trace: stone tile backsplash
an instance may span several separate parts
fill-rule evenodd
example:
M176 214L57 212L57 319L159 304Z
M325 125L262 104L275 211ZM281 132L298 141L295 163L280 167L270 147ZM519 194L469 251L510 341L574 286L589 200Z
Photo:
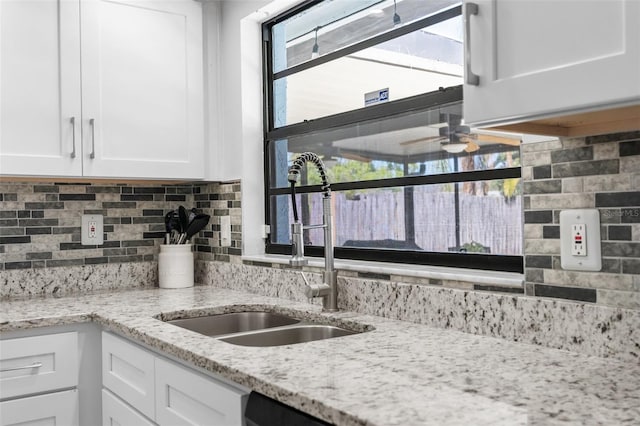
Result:
M196 247L196 260L214 260L226 262L240 262L242 246L241 203L241 186L239 181L234 182L214 183L201 185L198 192L193 194L195 206L198 210L211 216L211 220L209 230L200 234L193 242ZM229 216L231 224L231 245L223 248L220 243L220 217Z
M582 138L564 139L552 142L523 145L524 215L526 293L534 296L576 300L635 309L640 309L640 132L625 133ZM560 266L559 214L562 209L595 208L600 211L603 266L600 272L565 271Z
M367 277L365 272L339 271L341 277L374 278L380 283L399 281L431 286L497 293L514 292L538 297L580 301L615 307L640 309L640 132L558 140L522 145L522 168L524 217L525 289L409 277ZM164 233L164 214L181 204L211 215L211 224L193 240L197 262L215 261L242 265L241 182L197 183L187 185L78 183L32 183L4 181L0 183L0 269L6 272L64 266L103 266L155 261ZM599 272L565 271L560 266L559 214L562 209L598 208L601 216L603 267ZM105 244L98 247L80 245L80 215L89 213L105 215ZM232 228L231 247L222 247L220 243L220 217L230 216ZM266 266L281 270L284 265L244 261L247 266ZM7 278L18 287L22 273ZM144 285L149 285L150 277L144 277ZM52 285L41 291L47 293Z
M41 183L1 181L0 186L0 270L30 269L69 266L147 262L157 260L158 245L162 244L165 233L164 214L182 205L188 208L196 207L199 211L213 215L209 225L194 241L195 249L204 258L228 262L229 254L240 254L240 187L238 183L222 183L174 185L148 184L70 183ZM81 246L81 218L82 214L100 214L104 216L104 244L99 246ZM219 216L232 215L232 248L221 248L219 242Z
M3 259L0 265L4 270L97 264L153 261L157 253L155 246L161 242L165 231L164 214L182 204L189 205L193 197L194 186L165 186L101 184L3 182L0 186L1 201L0 220L0 250ZM104 244L100 246L81 246L81 218L82 214L99 214L104 216Z

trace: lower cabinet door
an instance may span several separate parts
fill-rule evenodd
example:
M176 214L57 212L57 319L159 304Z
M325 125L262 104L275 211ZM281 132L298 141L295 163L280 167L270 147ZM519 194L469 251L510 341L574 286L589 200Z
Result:
M15 425L26 426L39 426L54 425L77 426L79 423L78 410L79 406L77 389L53 393L0 402L0 425L5 426Z
M149 418L154 418L154 364L155 356L150 352L124 339L103 331L102 336L102 376L103 386Z
M78 358L78 334L74 332L62 333L2 340L0 347L0 398L5 399L18 397L25 395L48 392L77 386L79 365Z
M102 422L103 426L127 426L131 425L142 426L152 426L155 424L124 402L107 390L103 388L102 393Z
M222 426L243 425L243 413L248 393L194 371L166 361L162 359L156 358L156 420L159 425L195 425Z

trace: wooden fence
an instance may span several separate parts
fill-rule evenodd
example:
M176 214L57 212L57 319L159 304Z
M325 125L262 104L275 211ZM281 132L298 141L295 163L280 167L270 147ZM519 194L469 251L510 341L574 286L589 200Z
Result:
M345 193L333 193L334 203L341 208L334 210L334 224L335 246L342 246L347 240L405 240L404 191L393 189L359 194L358 199L348 199ZM489 248L491 253L507 255L522 255L522 209L521 198L515 197L508 203L501 194L484 196L477 196L461 193L459 197L460 241L462 245L474 242ZM424 187L415 187L413 193L414 205L415 243L425 251L447 252L456 246L455 198L453 192L434 192L432 188ZM311 223L321 223L321 197L311 197ZM310 235L314 244L322 245L322 230L313 230Z

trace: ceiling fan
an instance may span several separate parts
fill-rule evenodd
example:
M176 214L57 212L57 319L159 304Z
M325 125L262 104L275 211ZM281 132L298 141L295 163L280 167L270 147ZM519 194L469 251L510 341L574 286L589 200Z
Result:
M449 115L447 120L442 120L447 123L439 128L439 135L401 142L400 145L409 145L421 142L430 141L439 141L442 149L450 153L458 153L465 152L470 153L478 151L480 148L479 142L508 145L515 146L519 146L521 142L519 138L476 133L471 133L471 127L460 124L461 120L459 115Z
M362 162L369 162L373 159L362 155L347 151L338 147L332 146L324 146L317 150L318 155L322 158L323 162L326 163L336 162L340 158Z

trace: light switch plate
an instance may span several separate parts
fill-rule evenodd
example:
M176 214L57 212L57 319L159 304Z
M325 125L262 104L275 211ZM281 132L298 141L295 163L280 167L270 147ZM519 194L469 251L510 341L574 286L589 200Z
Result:
M81 238L81 245L102 245L104 242L104 236L103 215L82 215Z
M221 216L220 219L220 243L221 247L227 247L231 246L231 227L230 216Z
M600 271L602 263L601 252L600 225L600 215L598 209L577 209L575 210L564 210L560 212L560 233L561 255L561 268L568 270Z

